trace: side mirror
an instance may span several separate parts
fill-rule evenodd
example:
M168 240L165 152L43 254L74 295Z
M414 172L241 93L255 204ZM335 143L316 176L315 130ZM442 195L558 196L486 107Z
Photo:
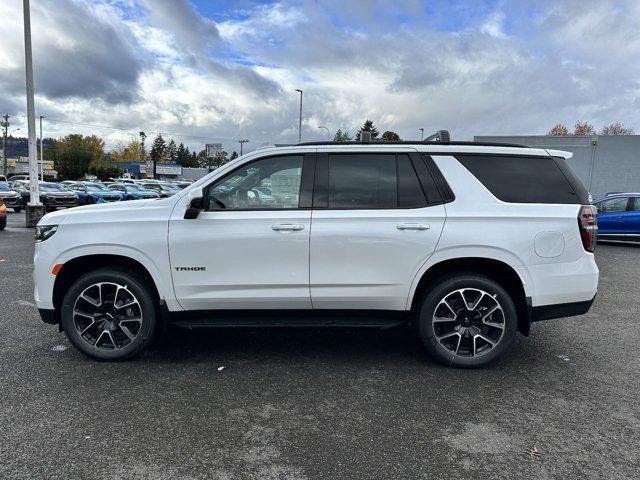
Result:
M184 219L196 219L204 208L204 203L203 192L202 188L193 188L187 196L188 206L185 212Z

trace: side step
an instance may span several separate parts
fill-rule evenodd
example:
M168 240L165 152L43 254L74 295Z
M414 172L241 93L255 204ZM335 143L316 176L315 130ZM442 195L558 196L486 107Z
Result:
M206 328L223 328L236 327L240 328L255 327L267 327L271 328L284 327L300 327L305 328L332 327L367 328L378 328L382 329L391 328L408 323L412 318L410 312L382 311L327 310L279 310L275 311L265 310L215 310L209 311L169 312L169 325L187 329Z

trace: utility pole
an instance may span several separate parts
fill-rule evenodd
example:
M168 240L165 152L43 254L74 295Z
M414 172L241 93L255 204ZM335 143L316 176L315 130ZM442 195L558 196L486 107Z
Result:
M40 129L40 162L41 180L44 181L44 165L43 146L42 121L44 117L41 114L39 117L40 125L39 123Z
M303 91L299 89L295 90L300 93L300 97L299 114L299 136L298 143L301 143L301 134L302 114L302 105L303 95Z
M419 129L421 133L421 141L425 140L424 139L424 128L421 128Z
M243 145L244 143L248 143L249 141L248 139L244 139L242 140L238 140L238 141L240 145L240 156L242 156L243 152Z
M5 114L3 117L4 120L0 123L0 125L3 129L3 174L6 176L8 172L7 161L7 135L9 124L9 115Z
M26 227L35 227L41 217L44 216L45 210L44 206L40 203L40 197L36 156L37 147L36 142L35 119L34 93L33 70L30 15L30 9L29 0L23 0L25 50L27 113L28 135L29 168L30 186L30 201L26 207Z

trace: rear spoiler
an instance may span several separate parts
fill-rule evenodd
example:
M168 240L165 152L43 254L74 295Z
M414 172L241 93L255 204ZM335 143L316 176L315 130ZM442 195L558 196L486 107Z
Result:
M571 152L559 150L546 149L547 152L550 156L561 157L565 159L569 159L573 157L573 152Z

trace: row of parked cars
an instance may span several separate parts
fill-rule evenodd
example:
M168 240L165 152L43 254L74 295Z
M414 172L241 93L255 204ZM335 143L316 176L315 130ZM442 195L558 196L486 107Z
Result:
M47 211L52 211L60 207L74 207L80 205L131 200L159 198L172 196L191 182L174 182L151 180L115 179L109 182L65 181L59 183L39 181L40 198ZM3 200L5 206L19 213L28 202L30 197L29 180L23 176L9 178L8 181L0 181L0 196Z

